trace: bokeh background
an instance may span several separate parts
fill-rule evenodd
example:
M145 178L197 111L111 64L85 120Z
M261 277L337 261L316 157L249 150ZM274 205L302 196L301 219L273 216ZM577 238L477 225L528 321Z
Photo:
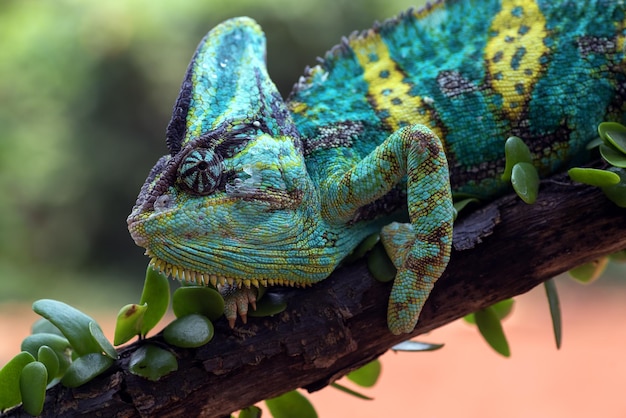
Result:
M111 334L113 319L121 305L138 300L147 260L128 236L125 219L149 170L160 155L165 154L164 132L187 65L199 40L213 26L228 17L250 15L262 25L268 37L268 69L283 95L287 95L303 70L344 36L420 3L407 0L300 0L161 1L133 0L82 1L1 0L0 5L0 253L0 366L19 350L19 344L35 317L28 308L34 299L53 298L71 303L100 320ZM316 395L324 416L336 416L342 406L359 416L419 416L487 416L527 416L534 410L537 416L583 416L604 410L604 416L626 416L625 400L613 388L624 388L626 369L623 358L626 335L623 281L623 269L611 268L613 278L584 289L559 279L563 297L567 348L556 352L551 341L549 318L541 293L527 296L509 324L514 357L506 361L490 351L471 328L457 322L433 337L452 341L452 347L434 355L393 355L383 360L384 382L369 394L379 399L373 403Z

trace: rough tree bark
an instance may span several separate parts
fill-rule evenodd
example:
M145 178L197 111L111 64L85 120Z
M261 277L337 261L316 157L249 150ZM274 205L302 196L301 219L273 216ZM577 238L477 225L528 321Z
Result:
M311 391L320 389L352 370L374 359L410 335L395 336L388 332L385 317L390 284L383 284L372 279L362 261L339 269L328 280L311 288L287 290L288 304L286 312L270 318L251 318L247 325L230 330L223 321L218 321L214 341L198 349L173 349L179 360L179 370L154 383L128 373L128 358L138 345L134 344L121 350L121 358L110 370L84 386L74 389L57 386L49 391L43 416L87 415L112 417L183 416L218 417L301 386ZM533 205L526 205L515 196L506 196L458 220L455 226L454 249L450 265L436 286L423 311L419 324L411 336L422 334L497 301L526 292L544 281L583 262L626 248L626 210L618 208L606 199L598 189L571 184L562 176L543 182L539 200ZM13 417L28 416L19 408L6 414ZM160 336L149 339L160 341Z

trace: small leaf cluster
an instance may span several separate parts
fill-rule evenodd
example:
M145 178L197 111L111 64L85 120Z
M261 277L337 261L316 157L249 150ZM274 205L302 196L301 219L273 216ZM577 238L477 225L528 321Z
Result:
M68 387L76 387L89 381L110 367L118 357L116 350L104 336L100 326L93 319L82 312L62 302L46 299L36 301L33 305L33 310L44 318L33 326L32 334L22 342L21 351L0 370L0 411L23 403L24 410L32 415L38 415L42 412L46 389L60 383Z
M626 127L618 123L612 122L603 122L598 127L599 139L589 144L590 148L598 147L601 157L611 166L607 169L582 168L578 167L570 169L568 173L571 179L578 182L600 187L606 196L619 207L626 208Z
M185 286L177 289L172 296L172 308L176 319L163 329L163 338L170 345L186 348L199 347L209 342L214 337L214 327L212 322L222 316L224 309L224 301L219 292L212 288L201 286ZM143 339L165 315L170 302L170 288L167 276L148 265L143 290L139 304L130 304L123 307L118 314L114 341L116 345L122 344L137 336ZM176 357L168 350L153 344L144 344L132 354L129 363L130 372L154 381L178 369Z
M517 194L525 203L530 204L534 203L537 197L539 185L539 176L537 170L533 164L531 152L526 144L518 137L512 136L507 139L505 143L505 167L504 172L501 177L503 181L511 181L513 188Z

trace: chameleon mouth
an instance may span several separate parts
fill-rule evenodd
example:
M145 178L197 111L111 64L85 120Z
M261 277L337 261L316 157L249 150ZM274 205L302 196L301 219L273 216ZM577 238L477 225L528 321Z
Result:
M281 278L257 278L249 279L237 278L197 271L174 265L148 253L151 258L149 264L158 271L177 280L204 286L210 285L213 286L228 284L239 288L244 287L248 288L252 287L269 286L275 286L306 287L312 285L307 283L300 283L292 280L288 280Z

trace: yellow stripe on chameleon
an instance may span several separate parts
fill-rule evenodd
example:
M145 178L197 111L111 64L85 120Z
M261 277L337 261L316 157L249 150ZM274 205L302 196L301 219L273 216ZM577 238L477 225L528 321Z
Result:
M516 119L530 96L533 87L541 75L543 55L548 52L549 48L545 46L543 41L547 35L545 28L546 21L535 2L530 0L503 0L501 10L493 19L490 30L494 34L487 43L485 50L485 57L493 89L502 96L503 108L511 119Z
M406 75L391 57L388 49L380 34L370 31L367 35L351 38L349 43L364 72L363 77L368 85L368 98L377 113L385 115L384 120L393 132L404 125L422 124L428 126L443 140L442 132L432 123L431 108L427 103L430 99L411 95L412 84L406 81Z

